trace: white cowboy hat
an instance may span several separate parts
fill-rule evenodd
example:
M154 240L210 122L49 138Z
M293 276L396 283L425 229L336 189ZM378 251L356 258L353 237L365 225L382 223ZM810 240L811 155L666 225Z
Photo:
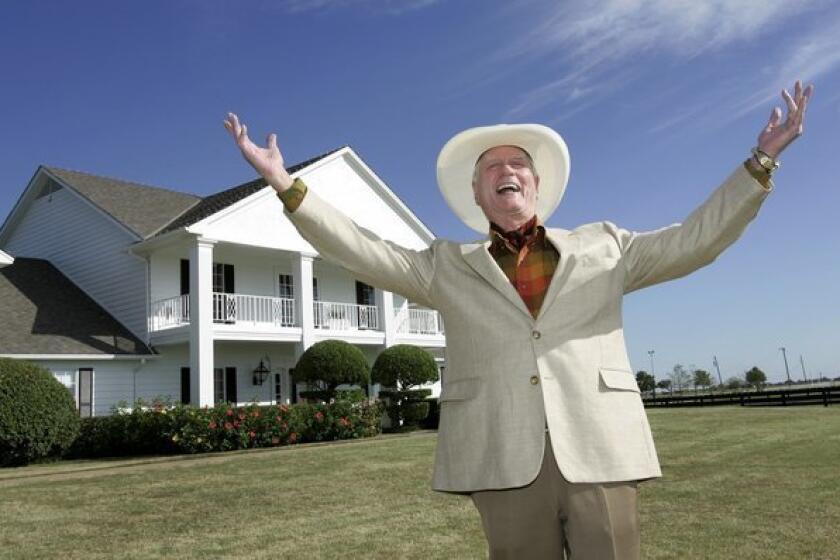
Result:
M473 172L477 159L487 150L497 146L510 145L522 148L532 157L536 171L540 178L536 213L544 222L553 213L563 196L570 172L570 159L566 143L556 131L544 125L532 124L505 125L505 124L467 129L457 134L444 145L437 159L437 179L441 192L451 209L471 228L485 234L489 228L489 223L482 210L475 202L472 187Z

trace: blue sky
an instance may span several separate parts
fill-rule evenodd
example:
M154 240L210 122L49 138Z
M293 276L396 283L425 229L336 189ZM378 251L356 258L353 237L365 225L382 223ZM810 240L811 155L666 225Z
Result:
M453 216L436 188L434 166L438 150L453 134L467 127L504 122L539 122L555 127L569 144L573 167L565 198L548 224L567 228L605 218L631 230L651 229L682 220L747 156L781 91L799 77L817 85L804 136L784 154L776 188L743 238L713 264L691 276L628 296L625 302L625 331L634 368L649 369L648 350L654 349L657 377L677 363L713 371L712 356L717 355L724 379L757 365L774 381L786 378L780 347L786 347L793 377L801 379L800 354L809 375L840 375L840 265L837 256L840 195L832 166L837 161L840 114L840 5L834 1L746 0L594 0L559 2L555 0L358 0L73 2L9 1L0 5L0 217L5 218L39 164L55 165L205 195L250 179L254 175L235 150L220 123L227 111L238 111L256 139L274 131L290 164L349 143L438 236L467 241L476 236Z

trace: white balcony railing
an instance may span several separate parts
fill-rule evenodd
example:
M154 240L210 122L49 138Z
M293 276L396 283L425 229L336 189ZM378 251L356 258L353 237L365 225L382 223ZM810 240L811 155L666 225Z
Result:
M444 334L444 330L442 318L436 310L420 309L403 308L397 311L396 320L396 333L409 334L438 335Z
M225 324L246 324L276 327L287 327L296 326L295 311L295 303L293 299L239 294L213 293L213 322ZM153 302L151 307L150 330L152 332L189 324L190 320L189 293Z
M265 325L286 327L295 326L295 303L293 299L240 294L222 293L213 293L213 319L215 323Z
M189 295L185 294L179 296L163 299L152 303L150 312L149 329L152 332L184 325L189 323Z
M376 306L320 301L313 302L314 310L314 327L321 329L348 330L378 330L378 310Z

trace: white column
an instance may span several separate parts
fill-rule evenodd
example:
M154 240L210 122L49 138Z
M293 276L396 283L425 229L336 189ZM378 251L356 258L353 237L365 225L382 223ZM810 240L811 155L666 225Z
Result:
M375 293L376 303L379 309L380 327L384 331L386 348L393 346L395 344L396 332L396 326L393 297L393 293L376 288Z
M297 322L302 332L301 340L295 348L295 363L306 349L313 345L315 341L314 314L313 305L314 298L313 291L313 261L316 254L306 253L297 253L293 259L292 268L295 290L295 310ZM295 384L289 378L289 395L296 390Z
M190 249L190 375L191 403L200 406L212 406L214 402L214 359L212 281L213 248L216 242L202 237L197 237L195 243Z

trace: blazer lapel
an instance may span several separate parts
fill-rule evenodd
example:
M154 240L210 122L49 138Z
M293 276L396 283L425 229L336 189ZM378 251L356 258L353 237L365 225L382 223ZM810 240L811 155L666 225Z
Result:
M546 237L558 251L559 255L559 261L553 275L546 294L538 314L537 320L543 317L554 302L562 289L567 283L569 274L573 271L575 262L577 258L573 249L575 238L570 237L568 230L554 229L546 228Z
M491 243L490 239L480 243L465 244L460 247L463 257L467 263L471 267L492 286L496 289L518 309L533 320L531 313L518 293L487 250Z

